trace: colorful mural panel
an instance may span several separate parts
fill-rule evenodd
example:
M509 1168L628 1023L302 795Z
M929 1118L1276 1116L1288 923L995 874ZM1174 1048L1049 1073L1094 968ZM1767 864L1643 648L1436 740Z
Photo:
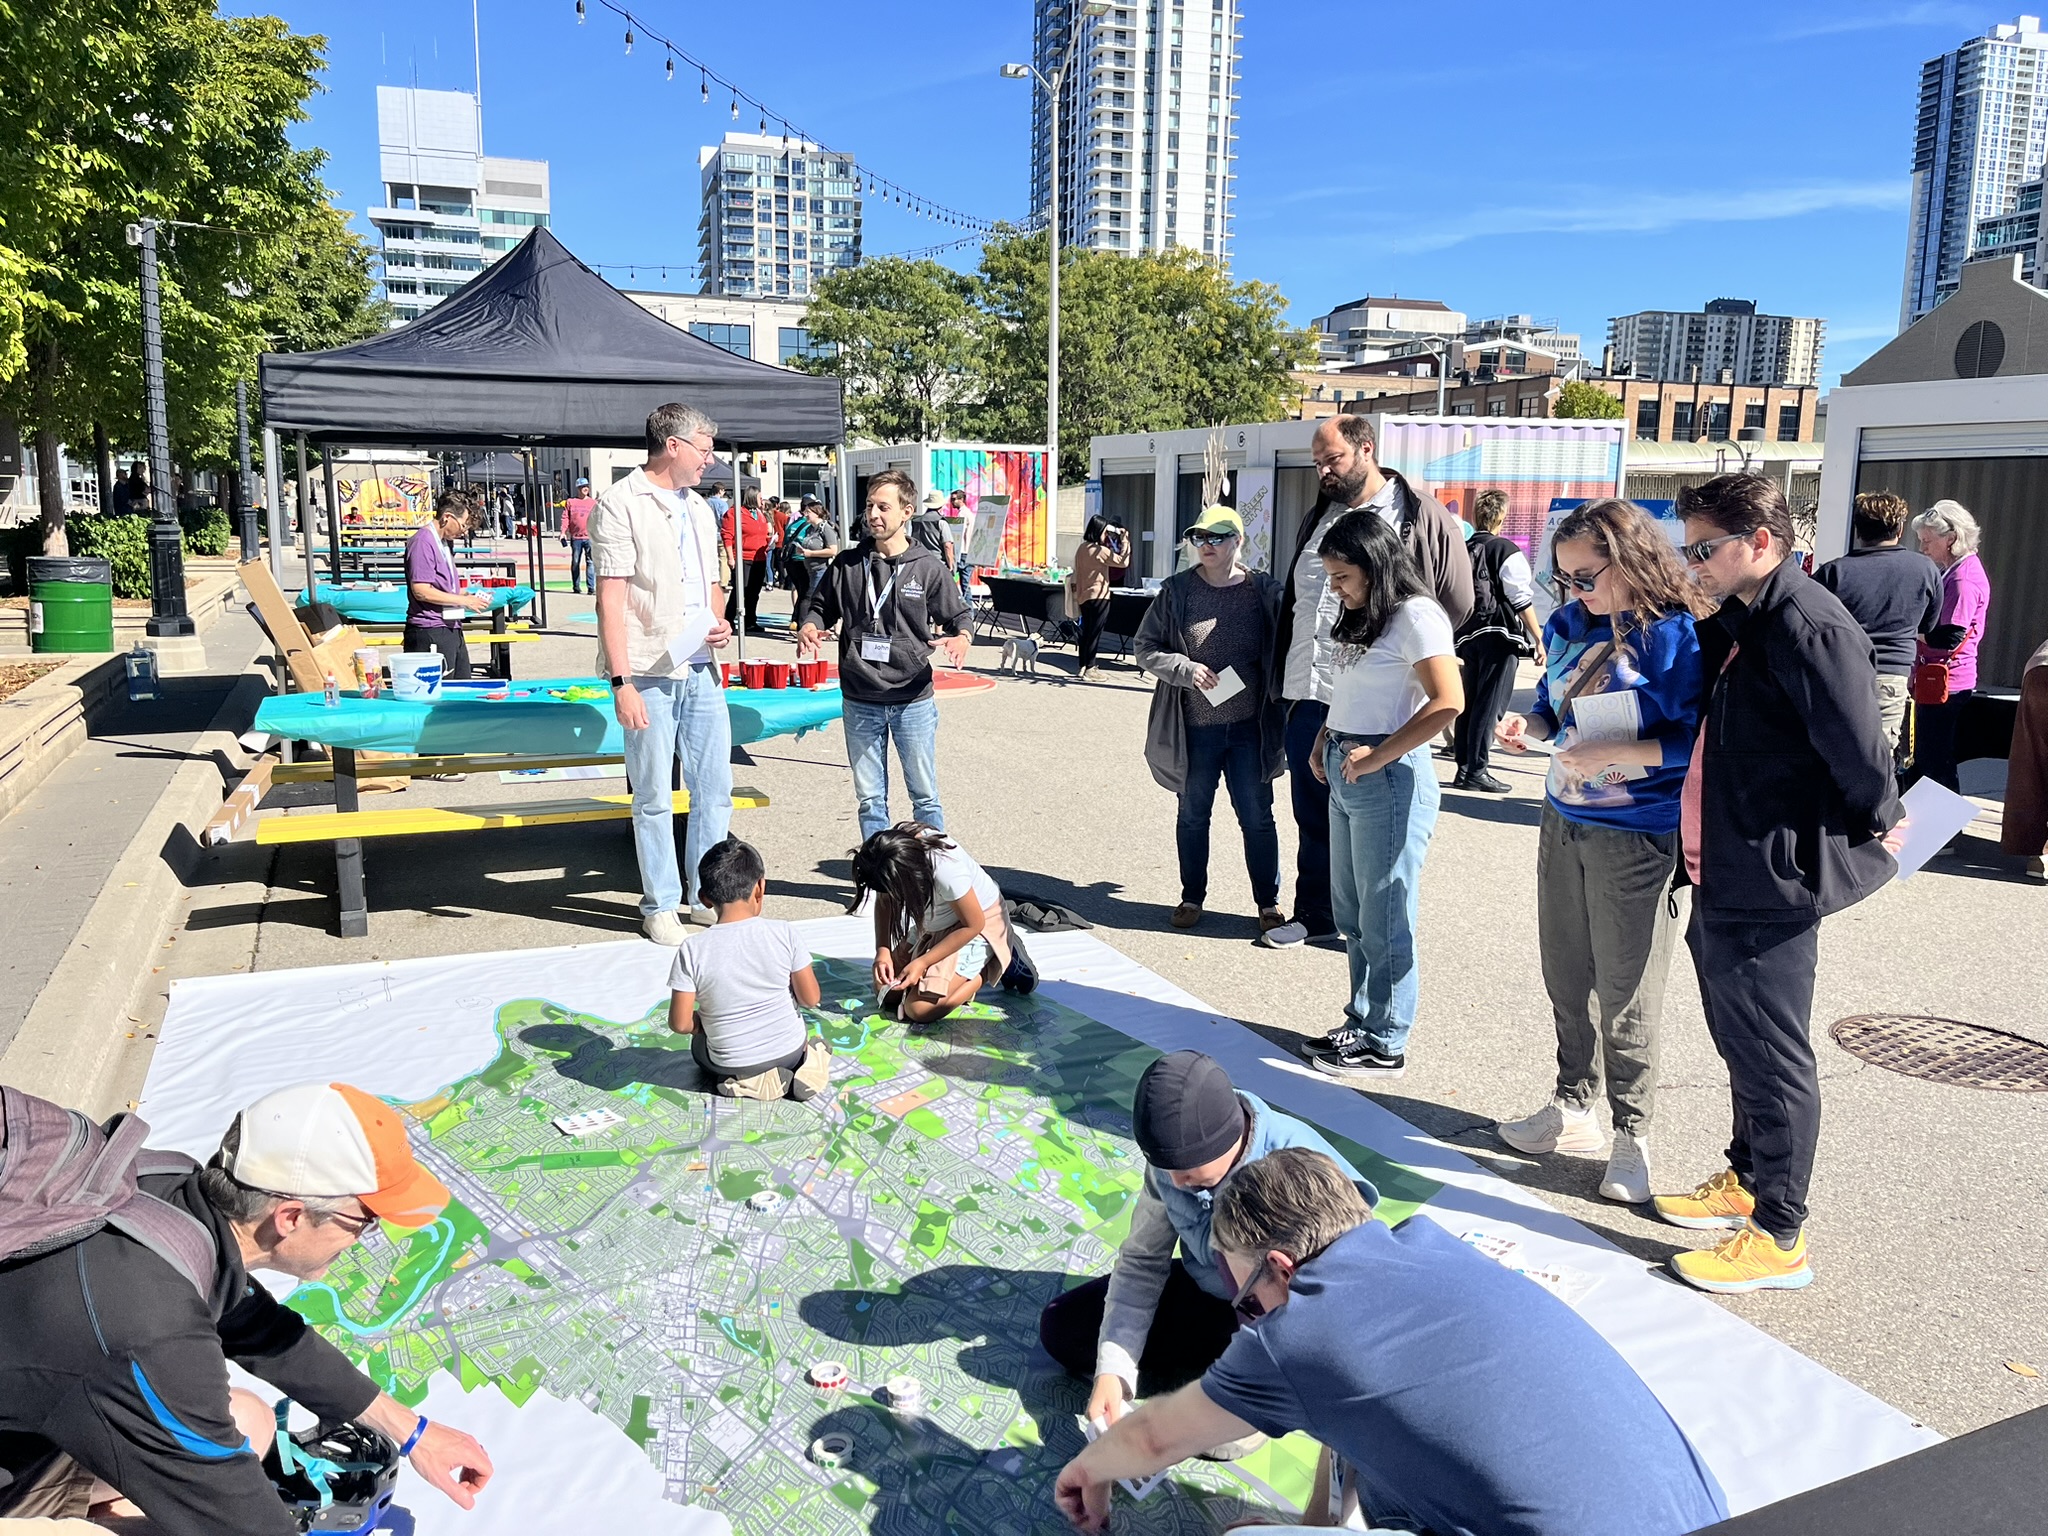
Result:
M336 492L344 523L348 526L410 528L425 522L430 506L430 487L424 470L394 468L383 469L373 464L349 467L356 472L337 474Z
M965 489L970 510L977 509L982 496L1003 495L1010 497L1002 547L1004 562L1021 566L1043 565L1049 561L1043 451L936 447L930 450L931 488L948 497L955 489Z
M1466 521L1479 491L1495 487L1508 493L1510 505L1502 532L1533 556L1538 553L1554 498L1593 498L1616 494L1621 478L1622 445L1612 422L1546 426L1538 433L1521 421L1391 421L1385 422L1381 460L1429 484L1441 502Z

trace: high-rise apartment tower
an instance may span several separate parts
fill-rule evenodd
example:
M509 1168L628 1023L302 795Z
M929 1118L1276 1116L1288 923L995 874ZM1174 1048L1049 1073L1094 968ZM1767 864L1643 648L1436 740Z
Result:
M2017 211L2022 188L2040 178L2048 154L2048 39L2035 16L2022 16L1922 65L1912 170L1909 243L1900 317L1902 331L1958 289L1962 265L1973 256L1996 253L1978 240L1983 225ZM1992 246L2001 243L2007 231L1993 231Z
M1184 247L1229 262L1237 97L1240 0L1115 0L1106 15L1085 17L1077 0L1037 0L1034 63L1048 80L1072 41L1071 58L1062 91L1058 171L1063 245L1128 252ZM1042 89L1034 92L1032 210L1042 218L1050 203L1050 107Z
M850 156L809 143L773 135L728 133L720 144L700 149L702 211L698 230L704 293L738 298L809 297L830 273L857 265L861 257L862 217L861 172Z

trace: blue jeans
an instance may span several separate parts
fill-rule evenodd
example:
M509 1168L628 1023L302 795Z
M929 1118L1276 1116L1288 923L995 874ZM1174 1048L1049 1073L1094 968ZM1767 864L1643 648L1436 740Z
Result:
M1384 736L1353 737L1330 733L1323 758L1329 782L1331 889L1336 923L1345 940L1352 994L1345 1010L1347 1024L1364 1029L1369 1045L1386 1055L1402 1054L1414 1021L1419 993L1415 938L1418 921L1420 871L1438 814L1440 791L1427 744L1350 784L1342 776L1343 759L1358 745L1377 745Z
M1307 699L1290 704L1285 734L1292 807L1297 834L1297 878L1293 917L1305 925L1310 936L1332 933L1337 927L1332 915L1329 790L1314 779L1310 766L1315 739L1327 717L1328 705Z
M584 572L588 570L590 587L593 592L595 579L590 540L586 538L570 539L572 592L580 590Z
M943 831L944 817L936 781L936 740L938 713L935 697L904 704L882 705L844 700L842 717L857 801L861 841L890 826L889 809L888 743L893 737L910 799L913 818Z
M1180 794L1176 834L1183 902L1202 905L1206 899L1212 813L1219 780L1225 782L1241 831L1254 902L1262 909L1277 905L1279 886L1279 848L1271 783L1265 776L1259 722L1256 718L1222 725L1187 727L1187 762L1184 786Z
M731 732L725 696L711 665L697 665L678 677L633 679L649 716L646 729L625 731L624 755L633 795L632 818L635 849L643 887L640 909L645 916L694 904L699 864L705 853L728 834L732 809ZM672 765L679 760L690 800L684 854L690 882L687 896L678 869L672 805Z

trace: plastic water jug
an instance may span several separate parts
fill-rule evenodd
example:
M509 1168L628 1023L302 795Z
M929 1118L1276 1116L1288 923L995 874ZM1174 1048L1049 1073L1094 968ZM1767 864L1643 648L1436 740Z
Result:
M158 699L160 695L158 684L158 663L156 654L138 642L124 658L129 700L133 702Z

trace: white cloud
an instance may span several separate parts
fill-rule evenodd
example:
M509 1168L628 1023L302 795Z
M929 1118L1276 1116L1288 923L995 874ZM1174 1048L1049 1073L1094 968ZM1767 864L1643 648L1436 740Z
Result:
M1980 9L1955 4L1919 3L1796 24L1776 34L1775 41L1791 41L1865 31L1920 27L1942 27L1964 29L1956 41L1973 34L1983 24L1984 14Z
M1880 181L1813 183L1792 186L1678 193L1642 192L1603 194L1594 189L1562 189L1548 202L1507 204L1436 217L1412 210L1404 212L1398 224L1381 225L1367 237L1385 252L1416 252L1441 249L1479 238L1539 234L1661 233L1684 225L1774 221L1839 210L1902 210L1907 202L1908 182L1896 179Z

